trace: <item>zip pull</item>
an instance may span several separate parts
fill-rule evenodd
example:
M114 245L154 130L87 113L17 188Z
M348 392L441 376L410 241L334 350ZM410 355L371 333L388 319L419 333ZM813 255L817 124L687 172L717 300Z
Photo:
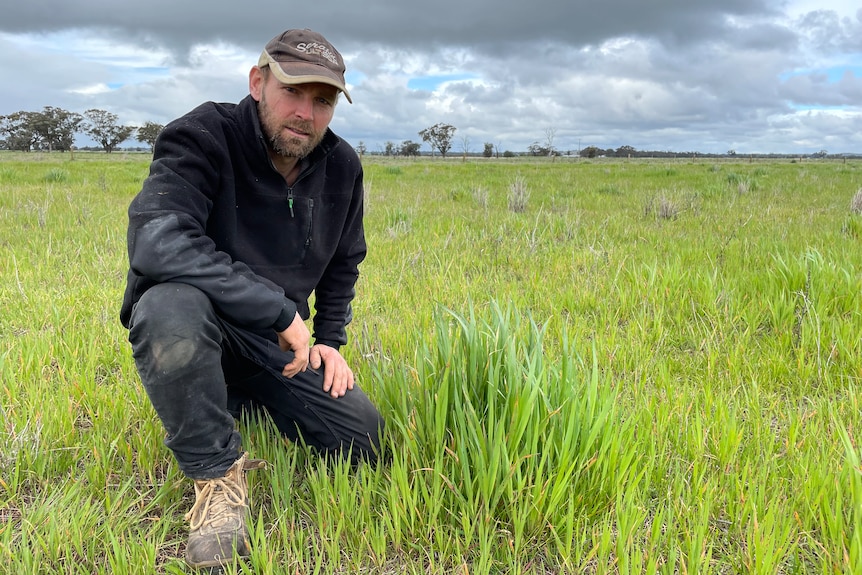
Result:
M293 201L294 202L292 191L292 190L289 192L288 199L288 204L290 212L291 217L293 218L294 216Z

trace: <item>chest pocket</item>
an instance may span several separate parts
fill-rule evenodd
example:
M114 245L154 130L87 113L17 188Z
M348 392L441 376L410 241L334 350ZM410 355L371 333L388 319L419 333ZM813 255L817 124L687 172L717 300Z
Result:
M303 264L312 248L312 242L314 231L314 198L290 196L287 199L287 214L282 220L283 224L278 227L276 243L280 250L285 250L285 259L287 263Z
M228 252L236 259L244 262L259 271L275 268L286 268L304 266L313 249L314 221L316 207L314 198L298 196L282 196L256 194L237 204L235 224L230 232L223 239L223 244Z

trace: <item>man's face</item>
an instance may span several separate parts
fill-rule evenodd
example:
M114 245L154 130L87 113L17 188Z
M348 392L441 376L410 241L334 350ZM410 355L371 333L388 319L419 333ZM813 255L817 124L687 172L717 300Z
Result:
M258 110L264 134L274 152L284 157L299 158L307 156L322 140L333 115L338 91L335 87L320 83L290 85L282 84L271 73L258 70L259 77L256 81L252 71L251 94L258 102Z

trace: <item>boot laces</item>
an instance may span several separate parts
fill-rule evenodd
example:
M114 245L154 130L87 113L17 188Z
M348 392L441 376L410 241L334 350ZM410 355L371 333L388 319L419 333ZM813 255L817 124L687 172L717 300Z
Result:
M191 531L196 531L206 526L217 527L229 523L236 518L238 509L246 507L246 497L245 488L228 476L220 478L196 481L195 485L198 491L194 505L184 517L189 522Z

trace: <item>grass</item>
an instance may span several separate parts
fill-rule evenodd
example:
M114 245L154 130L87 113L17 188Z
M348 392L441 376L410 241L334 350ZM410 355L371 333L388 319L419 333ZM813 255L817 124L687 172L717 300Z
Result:
M796 163L587 161L575 162L390 161L366 160L368 260L363 264L346 357L386 418L388 465L355 469L322 463L298 446L283 443L266 420L241 422L247 450L271 463L269 470L251 474L253 555L227 570L232 573L862 573L862 394L862 217L853 210L862 181L862 164L821 162ZM0 573L183 573L184 515L194 494L162 444L163 432L137 379L125 333L116 317L124 283L126 207L147 174L147 155L78 154L73 161L60 154L0 154L0 407Z

